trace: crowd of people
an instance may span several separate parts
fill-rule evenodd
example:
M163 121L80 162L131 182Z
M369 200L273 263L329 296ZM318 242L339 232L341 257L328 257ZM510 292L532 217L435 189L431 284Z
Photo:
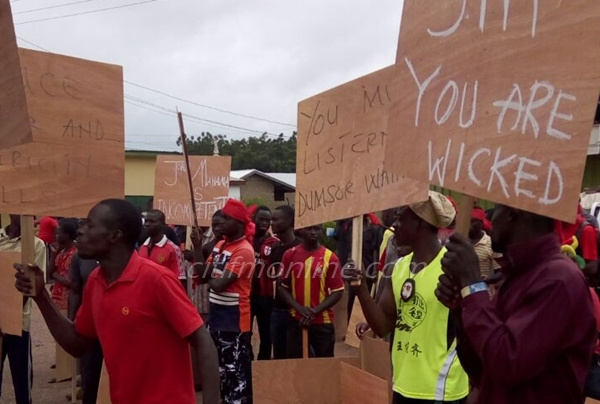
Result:
M338 244L334 252L321 243L325 234L322 224L295 230L293 207L285 205L275 208L247 206L230 198L222 209L214 213L210 228L192 228L190 250L185 250L173 236L162 211L150 210L143 217L137 208L124 200L105 200L96 205L85 220L42 218L35 246L35 261L29 265L37 280L33 284L20 264L16 264L16 288L25 294L22 337L4 335L1 361L9 357L17 404L31 404L32 367L29 328L32 300L37 304L56 342L72 356L80 357L83 403L95 403L103 360L109 373L112 403L195 403L195 391L202 391L204 403L252 403L252 360L301 359L305 343L310 357L333 357L335 344L334 310L346 289L349 294L348 313L357 298L367 319L355 329L360 339L369 333L390 341L394 403L582 403L586 395L600 398L600 346L598 334L600 316L597 225L580 211L574 225L500 205L490 212L474 205L468 234L455 234L457 207L451 198L431 191L427 201L374 214L365 215L361 263L350 260L352 220L339 220L332 234ZM20 217L12 215L10 224L0 231L0 251L20 251ZM252 330L258 330L258 349L253 353ZM51 292L44 286L50 280Z

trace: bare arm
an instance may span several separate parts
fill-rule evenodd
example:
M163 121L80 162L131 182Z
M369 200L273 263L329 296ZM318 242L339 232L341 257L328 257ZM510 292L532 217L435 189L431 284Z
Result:
M193 333L187 338L194 354L198 358L200 377L200 383L202 387L203 397L203 403L208 404L218 404L220 401L220 376L219 372L217 351L210 335L206 328L202 326Z
M358 297L367 322L378 336L383 338L393 331L397 316L391 281L388 277L382 278L383 288L378 302L372 299L368 290L365 282L361 282L361 284L356 291Z
M303 311L305 308L298 303L294 298L286 286L277 281L277 293L282 300L290 307L298 311Z
M229 285L233 284L238 277L236 274L228 270L224 270L222 278L211 278L208 282L210 288L214 291L218 293L224 291ZM211 267L212 270L212 264Z
M52 335L61 347L72 356L78 357L87 351L92 341L91 340L76 333L74 323L70 320L62 315L51 299L45 288L34 299L40 310Z
M43 316L52 335L62 348L74 357L79 357L87 350L92 341L88 338L82 336L76 333L74 323L62 315L51 299L47 291L44 286L43 277L43 273L37 266L29 265L30 269L34 272L36 279L36 287L34 300L40 309ZM15 264L16 274L16 288L25 295L29 295L33 292L31 282L29 278L24 272L21 264Z
M317 314L322 312L332 307L341 300L343 294L343 290L339 291L336 291L332 293L328 296L317 306L313 308L313 311Z

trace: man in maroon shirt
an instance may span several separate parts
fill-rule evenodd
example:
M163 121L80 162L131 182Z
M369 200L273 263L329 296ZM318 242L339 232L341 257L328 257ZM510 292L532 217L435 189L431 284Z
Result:
M480 276L478 259L473 247L467 238L457 234L452 236L442 263L445 274L441 275L436 295L440 301L452 309L458 323L458 355L479 395L473 402L484 404L509 403L580 404L584 402L583 384L590 366L593 348L597 337L595 320L589 291L582 273L573 262L561 254L558 239L553 233L553 220L506 206L499 205L492 219L492 248L505 256L501 270L506 280L493 300L489 298L486 285Z

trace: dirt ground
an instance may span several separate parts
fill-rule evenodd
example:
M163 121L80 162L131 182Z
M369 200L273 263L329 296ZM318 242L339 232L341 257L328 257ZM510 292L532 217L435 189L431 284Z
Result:
M33 404L51 404L70 403L65 396L71 392L71 382L66 382L51 384L47 382L55 376L54 370L49 367L54 363L55 351L55 343L38 309L34 303L32 313L31 326L33 365L34 369L33 388ZM11 376L7 360L3 376L2 389L2 395L0 398L0 404L14 404L15 402ZM336 344L336 356L357 356L357 350L342 343ZM258 344L257 334L255 331L253 339L253 344L257 353ZM201 397L198 397L198 403L201 403Z

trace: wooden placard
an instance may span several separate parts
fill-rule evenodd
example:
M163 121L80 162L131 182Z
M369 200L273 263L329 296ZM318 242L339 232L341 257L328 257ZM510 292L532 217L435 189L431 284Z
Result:
M85 217L92 206L104 198L124 198L124 128L122 67L43 52L20 49L20 57L34 141L21 146L0 150L0 211L32 215L74 216Z
M341 391L340 380L340 363L355 367L361 366L358 358L315 358L311 359L254 361L252 365L253 393L254 404L277 404L281 403L298 404L329 403L339 403Z
M189 226L193 225L193 218L185 160L183 156L163 155L158 155L156 164L155 179L154 208L160 210L164 213L168 224L182 225ZM228 198L231 163L231 156L189 156L192 180L195 196L197 217L199 226L210 226L212 216L214 212L222 208Z
M360 215L369 212L382 210L427 199L427 184L405 178L400 170L391 171L383 169L384 149L389 146L388 113L392 100L386 84L392 81L394 67L388 67L372 74L350 82L300 102L298 108L297 172L295 222L297 228Z
M111 404L110 391L110 386L109 377L105 362L103 362L101 374L98 391L96 403L99 404Z
M570 222L574 221L586 158L586 154L600 87L600 48L596 45L600 32L600 3L581 0L471 2L467 1L405 0L394 80L390 86L391 102L388 141L384 167L389 170L460 192Z
M361 369L391 383L392 381L392 369L390 347L390 343L386 341L366 336L362 340L360 346L360 351Z
M9 0L0 0L0 36L1 40L0 47L0 150L33 141L25 92L23 85L19 55Z
M388 381L380 378L363 370L345 363L340 363L340 380L341 404L355 404L353 403L375 404L390 403L390 398L391 390Z
M21 258L20 252L8 252L0 251L0 328L4 334L22 336L23 295L15 289L15 270L13 267L14 263L20 262Z

